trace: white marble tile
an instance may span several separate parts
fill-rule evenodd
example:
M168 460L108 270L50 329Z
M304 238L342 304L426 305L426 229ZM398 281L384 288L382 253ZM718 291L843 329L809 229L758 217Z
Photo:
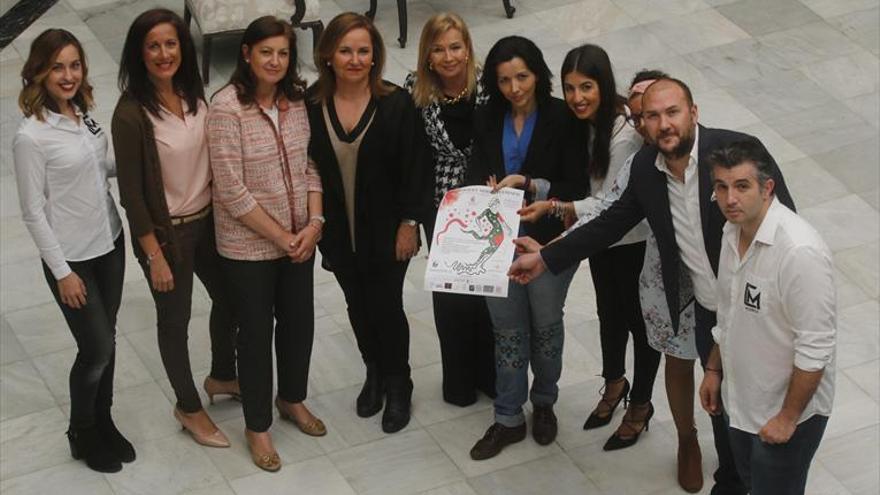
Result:
M158 347L157 333L155 329L146 329L140 331L127 333L117 340L127 340L154 379L161 379L166 377L165 370ZM191 369L196 370L208 369L211 365L211 345L208 327L209 316L205 315L191 317L188 334L188 344ZM201 379L199 379L197 384L201 386Z
M13 312L7 314L6 318L17 336L24 349L30 357L34 357L75 347L76 343L72 335L60 309L54 301L53 302Z
M865 120L855 113L849 111L836 102L832 101L823 105L774 118L765 120L766 124L775 130L787 140L807 154L818 154L830 151L845 145L877 137L877 129L867 124Z
M831 472L827 470L822 463L814 458L810 465L805 493L810 494L835 495L851 495L851 493Z
M606 33L585 40L598 45L605 49L612 61L618 64L624 64L632 66L651 66L654 61L668 58L674 51L666 42L647 30L642 25Z
M76 356L77 350L73 347L34 358L33 362L58 404L65 404L70 402L69 376L71 368ZM123 339L118 339L116 346L116 358L114 380L114 390L118 390L147 383L152 380L150 374L128 342Z
M851 194L844 184L839 181L811 158L805 157L798 160L779 163L779 167L785 179L786 184L793 198L798 209L813 206ZM815 187L820 183L823 187Z
M806 157L803 152L784 138L777 132L762 122L760 122L736 129L740 131L754 136L760 139L777 163L797 160Z
M313 347L310 370L309 371L311 388L313 393L318 395L357 385L362 384L365 376L365 367L357 347L349 337L343 331L329 335L322 335L316 336Z
M837 30L822 21L757 37L760 42L780 56L797 65L805 65L815 63L827 59L852 53L858 50L858 46Z
M0 312L4 313L47 303L54 301L52 294L46 282L41 263L36 260L30 260L18 264L0 265Z
M877 476L876 470L871 468L880 464L880 453L877 446L880 442L880 435L878 435L878 425L853 432L847 435L831 439L825 439L820 445L815 458L853 494L872 494L880 492L880 481Z
M207 486L179 492L183 495L235 495L235 493L229 484L225 482Z
M612 0L625 11L639 22L643 24L666 18L683 16L695 12L707 10L710 5L701 0L658 0L647 3L637 0Z
M832 97L824 88L805 77L804 73L798 70L767 72L761 78L735 83L726 88L738 101L751 110L762 119L768 119L815 107L832 101Z
M843 146L827 152L812 156L816 161L848 187L851 192L863 192L877 188L880 183L880 171L877 166L880 161L880 139L876 136L872 139L858 142Z
M698 110L700 123L708 127L729 129L743 127L757 123L761 120L754 112L736 100L726 89L718 88L710 91L695 93L694 97Z
M849 377L876 402L880 402L880 386L876 379L880 372L880 360L874 360L863 364L852 366L841 371Z
M574 464L567 456L559 454L542 458L526 463L471 479L470 483L477 493L484 495L518 494L527 495L543 492L548 486L552 486L555 494L571 494L596 493L598 489Z
M876 93L878 89L878 73L880 73L880 65L876 55L862 49L852 54L828 60L807 67L803 70L807 75L811 79L832 95L839 99L844 99L867 94Z
M444 453L431 436L423 430L394 434L388 438L333 454L328 456L350 484L360 494L378 494L387 495L413 493L445 485L462 478L462 474ZM395 466L394 470L385 469L391 465Z
M876 55L880 54L880 25L878 25L877 19L880 14L880 10L876 6L872 9L861 11L857 11L826 19L827 22L838 29L849 38L872 53Z
M685 54L749 38L747 33L713 9L709 9L685 15L666 18L644 26L649 31L672 47L678 54Z
M0 403L0 420L3 421L30 413L47 409L56 406L54 398L40 375L30 361L24 360L0 367L0 395L2 399Z
M97 39L94 34L85 23L81 21L77 13L71 12L62 14L45 16L38 19L34 22L17 37L12 43L24 59L29 54L31 42L41 33L47 29L62 27L70 32L82 43L94 41Z
M845 373L840 373L838 369L835 378L835 397L832 411L823 438L827 440L846 435L876 424L880 415L880 405L871 397L855 382Z
M477 476L561 452L558 443L553 443L547 446L542 446L536 443L529 434L525 440L507 447L497 456L488 460L476 461L471 459L469 453L474 444L484 435L486 431L494 422L494 414L492 410L484 410L473 414L429 426L427 430L462 472L469 477Z
M745 0L718 7L719 12L753 36L799 26L807 23L821 21L820 17L797 0L776 0L769 2L758 0Z
M866 10L877 6L876 0L800 0L805 5L823 17L828 17Z
M0 365L5 365L26 359L27 355L19 342L6 318L0 316Z
M610 0L587 0L537 12L536 16L550 24L560 33L564 41L573 44L579 43L583 40L608 32L636 25L636 21Z
M835 253L835 266L840 270L861 289L869 296L876 299L880 294L880 284L878 280L880 276L880 268L878 268L878 254L880 247L877 242L867 244Z
M225 481L222 476L203 451L206 447L199 446L187 437L181 436L168 437L136 444L138 457L136 462L126 465L122 471L107 478L116 493L139 494L150 495L160 493L179 492L209 487Z
M73 494L77 493L95 495L113 495L114 492L104 476L87 468L83 462L73 461L56 466L0 482L0 489L6 495L26 495L38 493L62 493Z
M880 346L877 339L877 323L880 319L876 298L838 311L838 326L837 355L838 367L844 369L877 359L880 354Z
M68 420L58 407L52 407L42 411L2 421L0 429L0 479L9 479L61 464L71 459L65 432L68 427ZM4 394L4 401L8 400Z
M238 495L252 495L289 494L293 489L298 493L353 495L357 493L352 488L334 465L325 456L291 465L284 465L279 473L269 473L261 472L248 477L232 481L230 484Z
M705 92L714 89L718 86L702 73L703 72L692 63L693 54L684 55L677 55L639 65L629 65L630 61L626 58L613 60L615 78L620 94L624 95L628 94L630 82L637 72L643 69L656 69L661 70L686 83L693 92Z
M160 438L172 436L179 437L190 441L188 435L180 430L180 425L172 415L173 403L167 400L156 383L148 383L115 392L114 397L113 418L117 426L130 441L137 445L143 442Z
M875 127L875 129L880 128L880 96L876 91L875 93L856 97L843 100L844 105L863 119Z
M445 486L422 492L418 495L477 495L477 494L466 481L460 481L455 483Z
M827 244L834 251L855 247L866 243L876 241L880 235L879 217L877 211L871 207L860 198L853 194L815 206L800 210L800 214L820 233ZM858 225L857 229L847 228L851 225Z
M17 217L7 217L0 220L0 229L2 229L4 236L4 248L0 256L0 264L9 264L23 262L35 262L39 265L39 253L30 234L21 219ZM3 140L2 147L12 146L10 136L10 142L5 142L8 136L4 134L2 137ZM4 130L6 129L6 124L3 124Z
M333 428L334 436L338 436L339 443L326 448L328 452L338 450L345 447L354 446L374 441L386 437L381 428L381 412L369 418L361 418L356 415L355 408L355 401L362 385L357 386L310 398L309 402L311 411ZM420 428L417 421L414 417L403 431L410 431Z

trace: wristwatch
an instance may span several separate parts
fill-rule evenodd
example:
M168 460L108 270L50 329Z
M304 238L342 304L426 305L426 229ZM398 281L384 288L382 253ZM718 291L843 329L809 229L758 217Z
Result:
M411 219L404 219L400 222L403 224L410 226L417 226L418 224L419 223L415 220Z

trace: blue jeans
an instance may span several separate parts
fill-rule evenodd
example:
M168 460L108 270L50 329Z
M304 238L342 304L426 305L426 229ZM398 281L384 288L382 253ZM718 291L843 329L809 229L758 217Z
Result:
M558 397L557 382L561 375L564 334L563 309L568 288L578 265L574 265L557 275L547 272L525 286L509 281L508 298L486 298L493 325L495 340L496 379L495 421L505 426L514 427L525 423L522 407L529 397L528 368L530 361L534 377L530 397L534 405L553 405Z
M730 443L739 474L752 495L792 495L804 493L809 466L822 438L828 420L827 416L815 415L798 425L790 440L784 444L766 444L756 435L733 428L729 428Z

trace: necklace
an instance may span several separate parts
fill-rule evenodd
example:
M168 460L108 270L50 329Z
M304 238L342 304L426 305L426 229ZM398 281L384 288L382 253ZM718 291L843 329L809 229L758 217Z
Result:
M444 95L444 103L450 105L457 103L463 99L467 95L468 91L468 87L466 85L463 90L455 96L451 97L445 94Z

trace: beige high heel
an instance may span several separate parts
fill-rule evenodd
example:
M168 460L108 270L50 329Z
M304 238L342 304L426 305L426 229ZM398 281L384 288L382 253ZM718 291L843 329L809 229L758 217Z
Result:
M252 460L257 467L269 472L277 472L281 467L281 462L280 457L276 451L273 451L269 453L260 453L256 452L251 441L251 434L255 433L245 428L245 435Z
M215 430L211 433L206 435L197 432L194 428L194 416L201 414L208 415L203 410L190 414L180 411L176 406L173 411L173 415L181 425L182 430L186 430L195 441L200 444L205 446L219 448L226 448L230 447L230 442L223 432L215 426Z
M238 379L225 381L215 379L209 376L207 376L204 381L203 386L205 392L209 399L210 404L214 404L214 395L228 395L234 400L241 401L241 394Z

